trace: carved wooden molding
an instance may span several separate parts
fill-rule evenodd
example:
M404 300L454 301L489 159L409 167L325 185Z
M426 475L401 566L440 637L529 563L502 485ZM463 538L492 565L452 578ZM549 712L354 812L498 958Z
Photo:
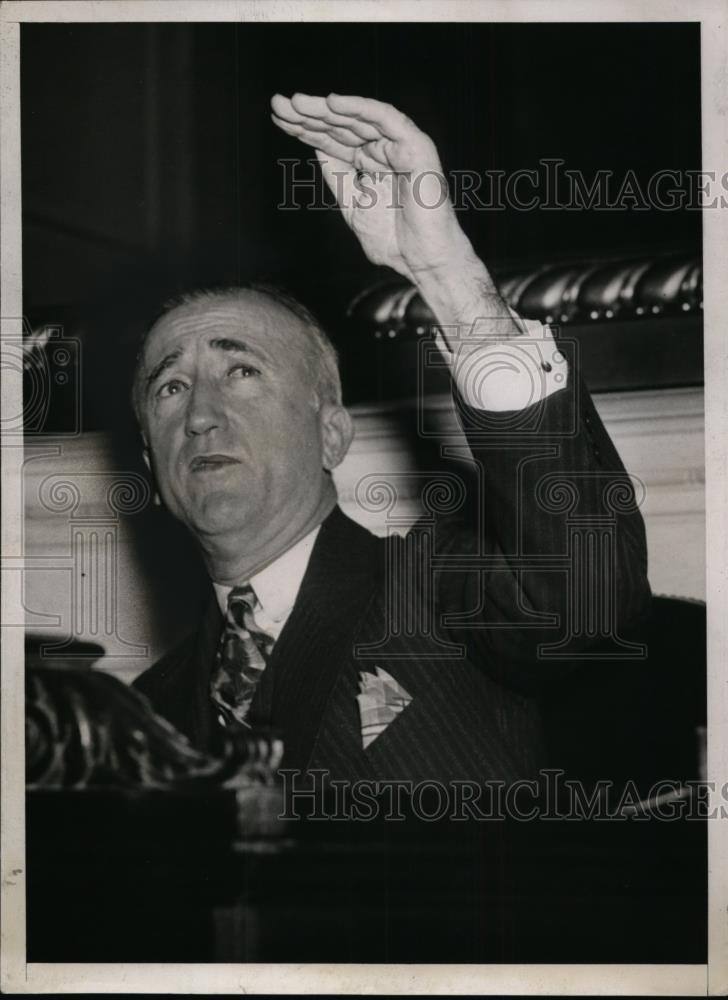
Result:
M273 785L283 752L282 740L257 731L225 732L223 754L217 759L196 751L184 736L152 711L147 701L139 693L100 671L31 666L26 671L26 781L30 788L76 787L198 788L208 784L238 788Z
M698 252L672 255L593 259L523 268L496 275L496 282L505 301L523 317L561 325L581 323L628 320L666 315L700 313L702 309L703 264ZM400 280L377 284L358 295L350 306L349 314L354 321L371 329L376 339L421 336L436 323L435 317L413 287Z

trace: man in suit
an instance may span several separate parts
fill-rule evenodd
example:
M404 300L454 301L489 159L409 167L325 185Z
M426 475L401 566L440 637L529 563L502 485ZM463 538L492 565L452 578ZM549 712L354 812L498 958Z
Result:
M270 725L283 737L286 768L324 771L337 779L512 780L533 776L543 761L534 691L550 677L548 647L559 644L604 571L608 580L599 597L614 638L644 611L648 598L644 528L627 475L579 377L548 329L522 320L508 309L461 228L449 200L437 152L431 140L395 108L367 98L299 95L272 99L274 122L313 148L344 216L371 262L388 265L414 284L438 320L435 341L451 373L456 404L477 470L474 515L425 516L407 538L377 538L342 515L330 473L344 459L352 437L352 422L343 404L334 350L308 310L282 293L259 287L192 293L167 310L148 333L135 377L134 404L145 441L145 454L163 503L196 537L214 587L200 628L135 682L156 708L202 749L218 751L226 730ZM573 545L567 516L608 523L604 563L592 559L580 580L565 565ZM570 651L586 649L598 630L587 628L574 638ZM614 486L622 498L605 512L604 496Z

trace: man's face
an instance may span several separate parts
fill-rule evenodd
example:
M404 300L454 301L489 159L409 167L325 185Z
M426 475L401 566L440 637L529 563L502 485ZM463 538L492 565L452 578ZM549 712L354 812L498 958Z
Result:
M329 419L334 407L319 406L305 352L309 344L301 321L281 305L251 291L235 301L208 301L180 307L161 319L148 337L142 363L142 424L158 488L165 505L201 539L227 532L241 532L257 542L280 531L316 508L328 483L323 469L333 467L344 455L333 455Z

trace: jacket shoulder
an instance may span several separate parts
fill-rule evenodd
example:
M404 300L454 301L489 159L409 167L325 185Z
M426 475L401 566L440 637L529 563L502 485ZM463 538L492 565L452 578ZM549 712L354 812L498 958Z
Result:
M477 519L466 510L461 510L451 514L444 514L433 517L426 515L419 518L412 526L406 535L411 539L427 536L431 541L434 551L440 554L452 553L463 554L473 554L478 552Z

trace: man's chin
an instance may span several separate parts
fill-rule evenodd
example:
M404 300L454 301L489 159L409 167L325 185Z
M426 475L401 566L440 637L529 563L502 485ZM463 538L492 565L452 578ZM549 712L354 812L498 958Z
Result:
M201 499L188 523L192 531L201 535L213 535L242 529L254 516L254 506L246 498L223 491L212 491Z

